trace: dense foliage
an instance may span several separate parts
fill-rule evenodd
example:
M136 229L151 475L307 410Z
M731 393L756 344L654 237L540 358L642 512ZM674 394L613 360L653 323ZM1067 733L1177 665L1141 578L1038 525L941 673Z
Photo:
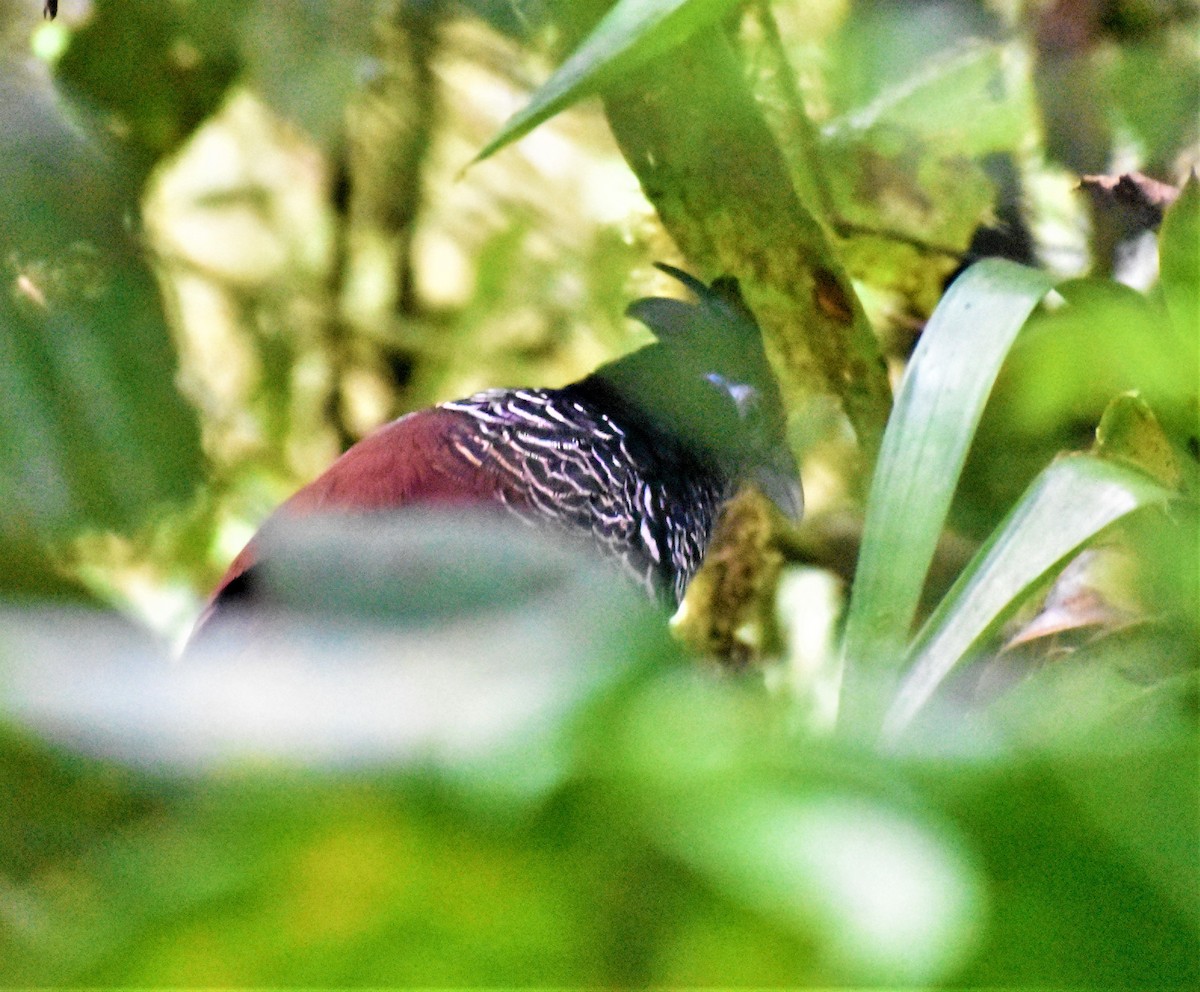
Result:
M15 985L1031 985L1194 986L1200 983L1200 747L1200 190L1195 179L1199 77L1195 3L638 0L407 0L399 3L63 2L50 22L34 0L0 0L0 895L0 982ZM739 279L778 374L809 499L804 525L793 530L746 493L673 624L594 563L526 529L454 513L314 524L280 533L271 582L288 609L182 660L171 656L216 576L271 506L385 418L489 385L561 384L641 342L622 307L653 290L655 258Z

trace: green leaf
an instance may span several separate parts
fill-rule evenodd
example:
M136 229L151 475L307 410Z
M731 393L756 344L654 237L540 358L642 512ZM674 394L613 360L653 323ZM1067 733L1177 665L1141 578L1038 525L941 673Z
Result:
M1169 488L1179 490L1182 479L1180 463L1152 408L1135 392L1120 394L1109 403L1096 430L1096 441L1092 452L1111 461L1121 461L1142 471Z
M106 124L141 167L147 168L159 157L178 147L218 105L239 72L236 33L242 17L255 6L232 0L214 0L201 4L165 4L151 0L127 0L122 3L95 3L85 23L77 30L57 67L57 77L69 94L78 96L85 105L102 113ZM277 11L281 20L296 16L290 11Z
M914 353L889 420L870 494L861 550L847 620L843 649L846 666L842 716L856 729L872 730L856 720L874 720L882 708L888 680L898 669L926 575L971 441L999 368L1027 316L1052 285L1049 275L993 258L971 268L954 283L931 318Z
M1127 39L1125 44L1114 45L1104 62L1102 88L1105 115L1129 131L1139 150L1141 161L1169 163L1197 138L1197 94L1200 90L1200 62L1196 59L1195 27L1180 21L1172 25L1178 33L1167 27L1169 17L1139 40Z
M856 983L921 985L953 973L979 939L985 917L983 880L960 839L945 827L879 800L810 787L805 794L760 788L705 795L704 800L667 813L657 809L652 817L656 840L727 893L819 943L823 957L837 962L833 974Z
M684 667L638 667L639 642L601 619L626 661L609 667L575 651L544 660L497 655L517 628L504 619L465 630L462 622L427 631L449 651L421 660L413 628L363 626L355 639L322 620L302 657L273 652L169 665L147 637L74 612L0 615L0 698L12 719L36 705L47 719L0 725L0 984L15 987L381 986L512 985L707 987L1118 987L1129 973L1156 987L1196 987L1195 927L1197 782L1194 719L1145 735L1105 734L1086 748L1035 751L957 722L937 759L869 753L784 732L790 714L761 687ZM407 748L390 748L374 763L354 744L383 721L461 762L474 725L525 697L582 677L589 688L575 705L545 715L563 734L562 788L509 803L536 752L523 749L471 781ZM286 750L243 752L233 764L145 768L157 737L278 739L291 727ZM119 763L84 757L124 728L150 747ZM590 610L544 602L529 623L576 625ZM1097 693L1081 680L1055 697L1069 705L1076 692ZM315 753L340 743L342 760L325 763Z
M265 759L284 767L360 766L431 767L480 789L508 788L515 802L548 786L558 773L564 729L585 701L628 675L632 661L674 655L661 615L632 584L578 547L492 512L449 509L368 520L335 516L269 524L260 538L264 558L254 573L259 606L251 619L236 613L215 619L189 649L182 665L170 666L152 642L104 619L65 611L47 615L15 611L0 617L0 717L41 733L81 741L95 754L163 770L190 773Z
M1030 320L1003 376L1002 387L1011 418L1029 434L1048 436L1063 422L1095 420L1115 394L1132 390L1141 391L1152 405L1166 409L1180 405L1197 392L1197 374L1187 375L1186 358L1158 308L1133 288L1107 280L1086 278L1060 282L1055 289L1066 305L1036 313Z
M1033 109L1032 96L1025 81L1007 70L1013 57L1003 46L974 45L931 59L918 73L885 89L876 99L828 124L824 133L834 139L871 141L895 128L919 134L942 152L978 157L996 151L1009 151L1027 135Z
M284 0L267 5L250 5L240 24L239 52L256 94L280 115L302 126L324 149L334 149L343 138L344 116L347 102L362 85L363 64L375 56L376 4L371 0L344 0L335 4L317 4L302 0Z
M52 88L35 80L0 88L0 229L6 238L0 273L6 287L0 305L0 590L51 588L47 575L28 583L13 563L45 557L45 541L61 539L84 527L132 528L165 502L187 499L201 479L201 453L197 417L176 388L177 360L160 301L158 286L126 221L135 210L136 176L114 156L106 155L84 120L69 119ZM10 104L21 112L5 114Z
M85 525L124 527L145 519L146 512L163 501L185 499L201 474L196 418L174 388L176 363L159 307L155 283L130 259L115 269L104 266L100 296L72 301L51 302L46 310L0 305L0 463L0 497L6 510L0 532L50 538Z
M1159 240L1160 268L1160 282L1168 313L1191 363L1191 381L1193 388L1200 379L1200 321L1200 184L1194 176L1188 181L1179 198L1169 209L1164 217Z
M1032 588L1091 539L1118 520L1141 507L1166 504L1172 493L1140 472L1090 455L1079 454L1065 457L1046 468L974 558L924 626L910 653L911 663L885 721L885 734L894 737L911 722L953 668L1020 605Z
M481 161L516 140L579 99L598 92L620 76L638 68L676 47L697 31L715 22L736 4L737 0L620 0L567 60L535 94L528 105L512 117L478 155L475 161Z

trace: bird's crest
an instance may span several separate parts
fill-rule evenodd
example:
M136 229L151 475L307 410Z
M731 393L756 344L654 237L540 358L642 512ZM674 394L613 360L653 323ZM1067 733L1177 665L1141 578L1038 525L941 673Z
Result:
M750 335L757 339L759 332L753 316L742 299L737 279L728 275L719 277L709 286L688 273L665 263L655 263L656 268L678 280L695 294L698 303L692 304L672 298L650 297L634 301L626 310L626 315L643 322L660 340L666 342L683 337L718 334L723 337Z
M765 397L772 403L777 402L777 392L762 345L761 334L752 314L744 302L736 278L723 275L708 285L686 272L664 263L656 263L657 268L676 279L694 293L697 302L690 303L677 299L654 297L637 300L627 308L626 314L646 325L672 354L678 370L704 381L730 401L739 418L746 419L760 407Z

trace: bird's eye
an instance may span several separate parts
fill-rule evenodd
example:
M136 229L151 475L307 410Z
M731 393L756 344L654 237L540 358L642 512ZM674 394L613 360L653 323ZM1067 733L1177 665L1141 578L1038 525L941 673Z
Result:
M732 381L718 373L710 372L705 377L710 383L720 390L732 400L740 418L747 419L757 406L759 398L758 390L751 385Z

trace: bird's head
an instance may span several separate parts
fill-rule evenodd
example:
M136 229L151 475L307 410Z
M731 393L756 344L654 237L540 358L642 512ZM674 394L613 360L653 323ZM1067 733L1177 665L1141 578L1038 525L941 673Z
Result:
M645 356L641 363L631 362L627 367L634 376L643 375L649 380L638 390L670 419L672 428L689 442L717 457L737 481L756 481L787 515L797 520L803 506L797 469L786 439L786 416L775 378L764 351L761 333L733 277L722 276L709 285L672 266L660 263L656 267L683 283L696 296L696 303L656 297L637 300L625 312L645 325L655 334L659 344L632 357Z

